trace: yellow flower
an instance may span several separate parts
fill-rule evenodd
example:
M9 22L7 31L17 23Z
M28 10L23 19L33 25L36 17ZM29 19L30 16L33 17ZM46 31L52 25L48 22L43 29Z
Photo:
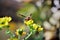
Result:
M16 33L15 31L16 35L22 35L20 36L26 35L26 32L23 32L23 29L18 29L17 31L16 29Z
M36 30L39 32L43 30L43 29L44 28L40 27Z
M11 39L7 39L10 40L18 40L18 38L9 38Z
M7 26L8 24L8 22L3 22L5 23L1 23L0 26L1 27Z
M17 34L15 35L22 35L23 31L22 29L17 29L15 33Z
M0 23L3 22L7 21L5 22L9 22L13 19L10 17L2 17L4 18L0 18Z
M17 36L18 34L19 36L18 30L15 32Z
M27 21L26 19L24 22L26 25L30 25L33 24L33 20L32 19Z
M22 36L26 35L26 32L24 32L23 31Z
M4 18L0 18L0 28L1 28L8 25L8 21L9 22L13 19L10 17L2 17Z
M3 21L4 22L3 18L0 18L0 25Z
M36 30L38 27L38 25L37 24L33 24L33 28Z
M4 21L10 22L12 19L11 17L3 17Z

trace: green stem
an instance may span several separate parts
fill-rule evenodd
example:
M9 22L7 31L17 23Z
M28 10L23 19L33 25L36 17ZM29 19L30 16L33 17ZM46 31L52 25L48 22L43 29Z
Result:
M7 33L10 37L11 38L15 37L15 36L8 28L6 31L6 35Z
M18 40L20 40L20 35L18 35Z
M10 35L11 38L14 38L15 36L12 32Z
M29 32L31 33L27 35L29 36L25 37L25 40L27 40L32 34L32 32Z

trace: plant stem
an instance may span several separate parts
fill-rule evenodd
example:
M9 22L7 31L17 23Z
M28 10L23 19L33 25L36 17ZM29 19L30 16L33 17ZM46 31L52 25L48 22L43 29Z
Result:
M20 35L18 35L18 40L20 40Z
M31 33L27 35L29 36L25 37L25 40L27 40L32 34L32 32L29 32Z

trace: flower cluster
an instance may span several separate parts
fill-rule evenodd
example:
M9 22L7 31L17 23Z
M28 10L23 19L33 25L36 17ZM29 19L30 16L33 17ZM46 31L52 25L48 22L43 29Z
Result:
M43 30L43 28L39 25L34 23L34 21L30 18L29 20L27 19L24 20L24 22L28 27L29 25L30 29L35 30L39 32Z
M27 25L29 25L33 24L33 20L32 19L30 20L26 20L23 22Z
M41 26L35 23L34 22L32 18L29 17L24 20L25 25L29 27L30 29L29 28L30 31L28 35L27 36L26 38L25 36L25 40L27 40L32 34L36 34L38 31L38 35L40 31L41 32L43 29Z
M22 35L20 36L25 35L26 35L26 32L23 31L23 29L17 29L15 33L17 34L15 35Z
M43 30L43 29L40 25L34 24L33 23L33 28L39 32Z
M13 19L10 17L2 17L4 18L0 18L0 28L2 28L9 25L7 24Z
M25 29L20 28L18 29L17 29L15 33L18 37L18 40L20 40L21 35L22 36L25 36L27 33L23 30Z

